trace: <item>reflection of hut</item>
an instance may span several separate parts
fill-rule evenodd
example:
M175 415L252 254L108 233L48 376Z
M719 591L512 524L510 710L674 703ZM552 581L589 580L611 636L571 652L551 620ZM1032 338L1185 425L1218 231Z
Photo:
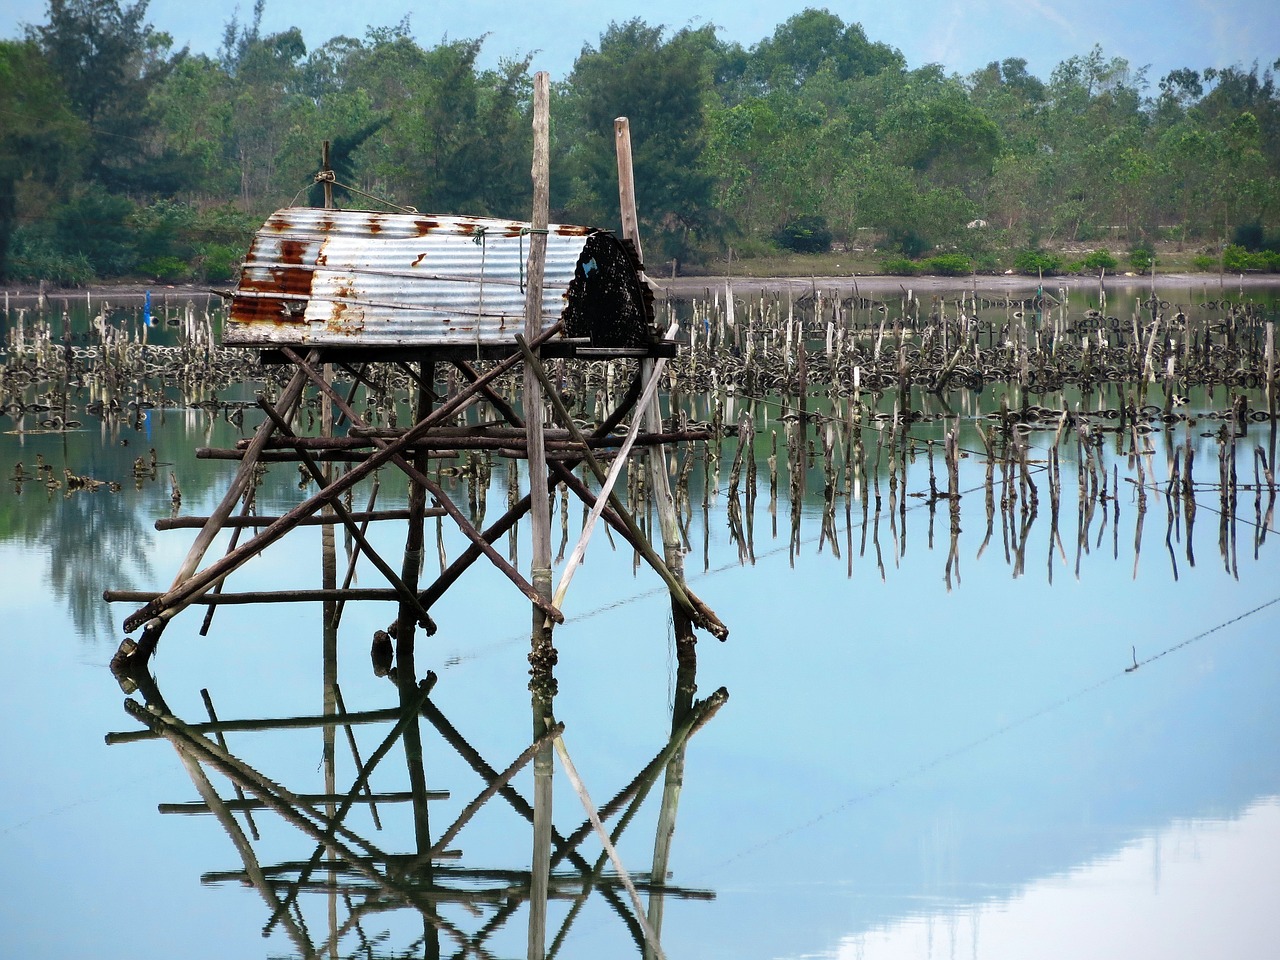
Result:
M526 223L485 218L302 208L287 208L274 213L259 231L248 254L224 334L227 345L267 348L282 346L380 350L460 348L468 357L510 354L515 333L525 330L526 264L532 227ZM549 225L541 303L542 331L563 319L568 340L560 353L624 347L648 352L657 340L653 318L653 297L632 247L608 232L580 226Z

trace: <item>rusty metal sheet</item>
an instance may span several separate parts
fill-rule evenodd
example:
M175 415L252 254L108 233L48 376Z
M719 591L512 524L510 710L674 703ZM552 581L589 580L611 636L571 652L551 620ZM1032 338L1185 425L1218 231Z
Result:
M222 339L229 345L269 347L279 345L365 347L451 346L510 344L524 328L525 272L530 241L527 223L486 218L298 208L278 210L257 233L244 264ZM592 227L550 225L548 232L542 311L543 329L559 320L565 308L568 288Z

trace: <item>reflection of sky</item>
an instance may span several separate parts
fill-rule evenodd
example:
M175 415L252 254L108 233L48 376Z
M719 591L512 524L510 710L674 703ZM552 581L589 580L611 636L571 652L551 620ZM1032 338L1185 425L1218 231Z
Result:
M1280 941L1280 918L1273 908L1280 894L1280 800L1269 798L1254 804L1236 820L1182 820L1064 875L1038 879L1010 898L987 903L979 890L974 900L961 895L919 915L845 939L834 950L813 955L849 960L919 960L936 957L1026 958L1082 958L1128 960L1135 957L1261 957Z
M1046 479L1022 575L1013 577L999 526L980 560L985 521L980 491L962 501L961 582L945 589L948 509L940 504L928 549L929 510L909 499L905 554L895 559L886 497L879 532L886 570L882 581L854 510L852 578L840 508L840 558L817 548L818 517L807 503L800 556L789 563L784 472L777 539L770 538L766 470L755 515L757 563L741 567L728 541L722 493L708 517L709 571L703 573L701 508L695 504L688 567L693 587L732 627L729 642L700 641L700 696L727 685L731 701L691 744L672 861L673 882L717 890L717 902L668 904L667 955L714 958L931 955L977 956L1051 955L1041 930L1063 932L1075 956L1105 955L1111 930L1117 955L1206 956L1203 941L1167 932L1179 917L1217 933L1221 956L1257 954L1219 930L1232 918L1246 934L1271 916L1280 780L1280 653L1274 645L1280 603L1207 634L1276 597L1280 568L1274 536L1253 557L1252 530L1241 524L1238 578L1225 570L1217 549L1216 493L1204 493L1195 529L1196 567L1180 560L1175 583L1165 545L1164 498L1151 495L1135 572L1133 490L1123 485L1119 539L1093 543L1075 575L1075 468L1063 457L1065 559L1050 546ZM234 853L212 820L156 816L155 802L191 799L191 788L166 745L103 748L102 732L129 727L104 666L114 643L78 645L67 605L48 593L49 545L16 539L0 545L1 642L14 683L0 705L0 726L30 734L0 739L0 769L11 772L0 805L0 891L0 923L29 956L263 956L261 900L233 886L200 888L200 872L234 866ZM630 552L596 539L564 605L556 710L575 761L598 801L627 781L664 740L673 673L664 597L648 572L633 573ZM177 714L199 720L206 686L227 718L318 710L318 607L222 608L208 640L196 636L203 610L186 611L164 636L154 667ZM434 699L486 756L505 762L528 741L527 602L482 564L434 609L442 632L421 647L420 664L442 674ZM343 627L339 669L349 710L385 704L389 685L370 676L367 636L388 622L389 605L351 606ZM188 447L205 441L203 416L155 421L160 459L180 465L189 513L206 511L227 465L193 461ZM318 534L302 530L254 561L230 590L318 584ZM164 480L135 497L128 484L116 502L133 505L152 571L147 587L164 587L193 533L153 533L150 522L169 511ZM293 787L313 782L320 753L315 739L238 735L233 743L250 761ZM479 863L519 867L530 843L519 820L503 811L462 845ZM438 815L445 823L481 786L467 768L427 738L431 780L455 793ZM606 913L580 926L564 956L617 956L617 921ZM637 870L652 855L652 826L627 834L621 852ZM582 814L561 781L557 787L557 825L577 826ZM263 493L274 511L294 489L288 466ZM119 572L95 561L78 582L110 587ZM399 559L400 529L388 524L376 534L383 555ZM491 520L506 504L501 469L488 496ZM924 457L912 464L908 490L928 488ZM118 888L131 891L130 936L119 917ZM980 482L981 464L964 461L962 488ZM133 448L109 461L127 478ZM427 575L435 572L434 525L429 525ZM274 833L272 854L298 855ZM78 903L76 926L63 923L67 903ZM364 568L358 586L382 585ZM1135 647L1143 667L1126 674ZM571 507L571 542L582 511ZM1217 475L1205 458L1201 480Z

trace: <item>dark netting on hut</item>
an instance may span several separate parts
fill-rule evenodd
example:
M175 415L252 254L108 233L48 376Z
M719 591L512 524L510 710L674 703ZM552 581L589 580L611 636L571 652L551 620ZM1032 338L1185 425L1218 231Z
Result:
M604 231L598 231L588 236L566 295L568 303L563 315L567 335L571 337L590 337L593 346L612 347L644 347L652 341L654 334L653 295L647 284L639 278L642 268L632 244Z

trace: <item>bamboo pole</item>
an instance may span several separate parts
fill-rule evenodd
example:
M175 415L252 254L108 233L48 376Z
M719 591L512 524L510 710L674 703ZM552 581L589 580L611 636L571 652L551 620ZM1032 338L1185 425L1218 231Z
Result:
M532 362L526 352L523 384L529 470L532 549L531 576L538 599L532 612L530 659L536 672L549 671L554 660L550 626L544 612L550 604L552 582L550 509L543 427L543 398L541 382L531 373ZM534 806L527 955L530 960L545 958L548 887L552 838L552 783L551 746L545 736L552 728L550 696L554 683L531 683L533 737L538 746L534 753ZM539 72L534 75L533 139L532 158L533 201L525 308L525 339L532 340L540 327L549 202L549 73Z
M325 488L287 512L252 539L207 568L182 580L155 601L126 618L124 625L126 632L149 623L149 631L144 636L150 648L139 642L137 653L144 661L151 651L165 623L188 605L194 597L201 595L220 577L241 565L284 535L302 519L313 515L322 504L344 493L384 464L393 460L405 468L400 453L433 428L475 401L481 387L509 371L517 363L518 353L499 361L468 388L452 397L398 440L390 442ZM557 323L541 333L536 341L537 345L561 332L561 324ZM286 348L286 352L305 367L309 367L301 357ZM351 417L350 407L344 403L338 405ZM252 472L242 463L242 471L248 475ZM315 373L308 369L303 378ZM322 385L324 380L316 375Z
M442 489L422 471L404 459L402 452L407 445L403 440L421 429L424 423L434 421L440 411L449 408L447 404L419 422L401 440L389 442L374 438L381 450L351 472L356 472L373 460L390 454L389 459L410 478L422 484L453 519L463 534L487 556L501 572L554 622L563 622L563 614L552 605L547 603L540 593L504 558L488 543ZM287 346L282 351L308 374L319 387L332 395L335 402L353 424L364 422L319 376L314 369ZM495 370L491 371L472 384L473 389L491 379ZM503 362L513 364L520 355L516 353ZM545 339L558 325L542 334Z
M587 520L584 524L581 537L562 573L552 604L556 609L560 608L576 568L580 564L595 524L608 501L611 492L626 461L643 419L641 413L655 394L666 361L664 357L655 363L653 371L643 390L636 415L633 416L631 426L598 496Z
M665 450L660 444L646 452L650 486L656 504L663 544L664 559L675 580L682 584L684 580L683 540L667 473ZM615 118L615 142L618 172L620 206L623 236L632 242L643 270L643 254L638 221L632 160L631 138L628 118ZM671 599L674 630L677 643L692 642L694 638L691 619L673 589ZM656 393L644 408L645 424L651 433L661 432L661 418L659 402ZM642 378L649 379L655 375L655 364L652 358L647 357L641 361ZM676 334L674 325L667 333L668 340ZM641 281L647 283L642 273Z
M636 918L644 933L647 951L659 960L665 960L665 956L650 924L637 891L603 825L586 789L577 772L561 737L555 736L553 743L564 770L586 811L589 819L618 874L619 879L629 894L636 913Z

